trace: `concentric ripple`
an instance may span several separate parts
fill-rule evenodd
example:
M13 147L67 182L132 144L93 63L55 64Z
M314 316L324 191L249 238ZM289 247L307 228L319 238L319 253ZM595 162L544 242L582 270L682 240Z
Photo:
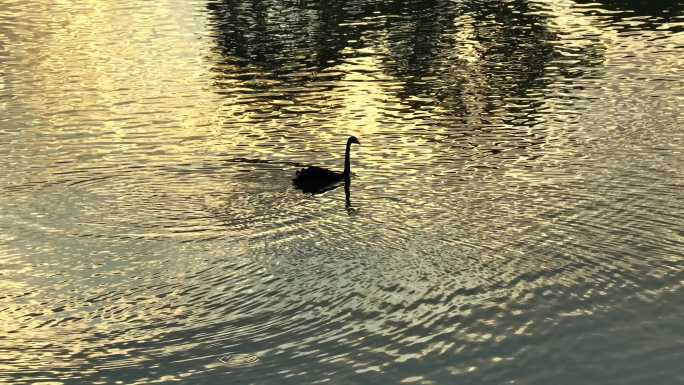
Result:
M684 175L682 99L682 6L680 2L490 1L376 2L180 1L34 4L10 0L0 10L0 157L4 165L0 185L0 383L121 384L175 383L200 384L454 384L672 384L681 382L684 256ZM352 149L352 181L348 205L343 187L318 195L302 194L290 182L296 170L310 164L341 170L346 136L354 134L362 143Z

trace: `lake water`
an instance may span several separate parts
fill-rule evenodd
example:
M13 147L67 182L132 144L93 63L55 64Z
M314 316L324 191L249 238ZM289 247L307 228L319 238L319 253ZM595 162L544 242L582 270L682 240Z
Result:
M684 384L684 130L684 4L680 1L459 0L453 1L195 1L37 2L2 0L0 16L0 383L15 384L545 384ZM309 163L341 171L347 136L356 135L362 145L352 147L351 205L346 208L344 188L312 196L294 189L291 179L298 168Z

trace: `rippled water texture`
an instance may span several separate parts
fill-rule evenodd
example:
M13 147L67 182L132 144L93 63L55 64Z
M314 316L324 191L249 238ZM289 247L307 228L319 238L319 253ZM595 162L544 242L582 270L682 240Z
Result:
M334 1L76 1L36 2L3 0L0 13L0 384L135 384L180 382L190 384L661 384L684 383L684 202L684 117L684 4L680 1ZM296 169L311 163L341 171L346 136L356 134L362 145L352 147L351 207L346 207L343 188L312 196L294 189L291 179Z

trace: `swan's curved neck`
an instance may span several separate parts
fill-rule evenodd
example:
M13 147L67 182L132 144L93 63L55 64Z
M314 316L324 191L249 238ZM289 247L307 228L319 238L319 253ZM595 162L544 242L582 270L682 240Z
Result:
M344 170L343 174L344 178L348 181L350 177L350 154L351 142L348 141L346 145L345 157Z

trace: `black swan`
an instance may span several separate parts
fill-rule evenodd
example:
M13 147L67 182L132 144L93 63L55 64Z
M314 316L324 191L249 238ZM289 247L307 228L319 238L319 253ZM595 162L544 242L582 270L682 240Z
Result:
M293 179L293 183L296 187L304 192L313 194L320 193L336 188L338 183L344 180L345 184L348 188L350 181L350 152L351 144L360 144L356 137L350 136L347 141L346 145L344 169L342 173L315 166L310 166L297 171Z

